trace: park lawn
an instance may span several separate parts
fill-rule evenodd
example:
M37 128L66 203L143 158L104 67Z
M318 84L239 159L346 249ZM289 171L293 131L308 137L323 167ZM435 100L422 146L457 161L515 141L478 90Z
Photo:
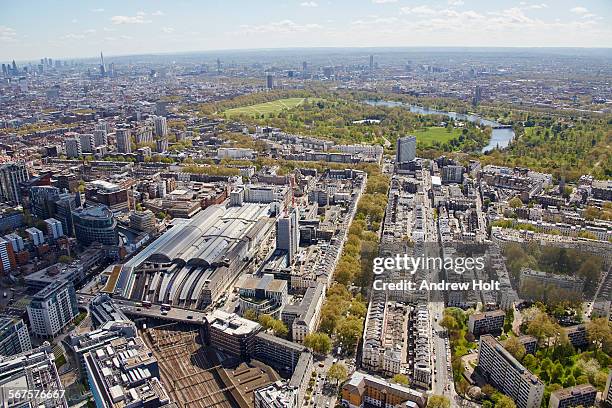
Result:
M414 131L412 134L417 137L417 143L421 146L428 146L432 145L436 141L442 144L449 142L450 140L458 138L461 134L461 130L454 127L450 133L445 127L428 127L427 129Z
M244 114L252 116L268 115L273 113L275 114L283 110L288 110L296 107L302 104L307 99L311 102L320 100L320 98L301 98L288 98L247 106L229 109L223 112L226 117L230 117Z

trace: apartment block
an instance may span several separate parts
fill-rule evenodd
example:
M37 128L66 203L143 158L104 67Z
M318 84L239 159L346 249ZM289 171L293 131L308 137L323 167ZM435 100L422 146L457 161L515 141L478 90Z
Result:
M505 312L502 310L495 310L482 313L475 313L469 316L468 323L469 332L476 336L493 333L500 334L503 328L505 317Z
M568 408L580 406L585 407L591 407L595 405L597 391L591 384L582 384L576 386L555 391L556 392L551 393L549 404L549 408Z
M38 336L43 337L54 337L75 318L78 313L76 296L73 284L66 280L57 280L38 292L32 299L30 304L27 309L32 331Z
M607 408L611 408L612 406L612 371L610 371L608 377L606 386L604 391L602 395L602 405Z
M478 367L485 380L494 387L514 400L518 408L539 408L543 397L544 389L544 385L539 379L523 366L492 336L487 334L480 337L480 341L479 360Z
M239 293L239 309L241 316L248 310L254 311L257 315L266 314L278 319L284 306L288 301L288 284L286 280L277 279L271 274L265 274L261 277L256 277L252 275L242 275L239 279L236 285Z
M571 326L564 329L567 335L569 340L575 348L583 348L588 346L588 339L586 329L586 327L583 323L578 325Z
M537 339L533 336L527 335L523 335L518 338L518 339L523 345L525 348L527 354L530 354L535 355L537 348L538 343Z
M28 351L32 348L27 326L24 323L22 319L0 316L0 356L11 356Z

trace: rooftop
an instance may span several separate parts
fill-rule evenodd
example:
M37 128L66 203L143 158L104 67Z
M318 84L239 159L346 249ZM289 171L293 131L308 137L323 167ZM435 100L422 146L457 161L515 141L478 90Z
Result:
M258 331L261 327L258 323L241 317L233 313L229 313L219 309L217 309L206 317L209 324L216 329L222 331L228 335L239 336L250 334Z

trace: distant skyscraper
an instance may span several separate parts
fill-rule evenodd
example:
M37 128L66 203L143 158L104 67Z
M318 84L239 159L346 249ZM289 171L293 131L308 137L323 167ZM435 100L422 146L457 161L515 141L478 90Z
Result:
M221 72L221 62L219 58L218 57L216 61L217 67L217 73L220 74Z
M44 221L47 227L47 233L53 240L57 240L59 238L64 235L63 230L62 223L59 221L53 218L49 218Z
M95 129L93 134L95 147L101 146L104 145L108 145L108 139L107 134L105 130L97 129Z
M131 146L130 131L127 129L116 129L116 141L117 149L119 153L131 153Z
M28 92L29 87L28 86L28 81L26 77L20 77L18 83L20 91L24 93Z
M170 102L162 100L158 100L160 101L156 101L156 105L155 110L156 115L163 116L167 115L167 108Z
M298 215L296 210L294 209L286 216L279 218L277 222L277 241L276 245L278 249L284 250L288 252L289 262L292 263L299 246L299 234Z
M94 135L92 134L81 134L79 136L81 147L81 151L84 152L89 153L93 153L95 150L95 142Z
M157 139L156 142L156 151L160 153L163 153L167 151L168 149L168 140L165 138L161 138L163 139Z
M370 55L369 60L369 70L372 71L373 71L374 67L374 56L372 55Z
M105 68L103 56L103 54L101 51L100 56L100 74L101 76L105 76Z
M13 163L8 163L0 166L0 200L6 202L21 203L21 198L19 186L20 183L29 180L29 173L24 162L17 162Z
M0 237L0 272L5 273L12 270L16 265L15 252L12 243L5 239ZM0 337L1 342L2 337Z
M78 158L82 156L82 154L81 139L76 137L72 138L69 138L65 140L65 144L66 156L69 158Z
M158 137L166 137L168 132L167 125L167 121L165 117L161 116L155 116L154 119L155 135Z
M408 136L397 139L396 163L404 163L409 162L415 159L416 155L416 136Z
M267 89L272 89L274 85L273 82L273 76L271 74L267 74L266 79L267 85Z
M307 72L308 70L308 63L305 61L303 61L302 66L302 70L303 72Z
M25 230L30 240L33 244L35 246L39 246L45 243L43 232L37 228L33 227L30 227Z
M482 89L480 85L477 85L474 91L474 94L472 102L473 106L475 106L479 105L482 97Z
M140 144L145 143L150 143L153 141L153 137L152 130L149 128L142 128L137 130L136 137L136 143Z

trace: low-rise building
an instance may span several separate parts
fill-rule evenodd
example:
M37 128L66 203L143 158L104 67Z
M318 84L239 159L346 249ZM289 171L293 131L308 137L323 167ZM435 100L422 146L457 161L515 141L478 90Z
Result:
M393 383L384 379L357 371L355 371L346 383L342 386L341 399L342 404L350 408L362 408L367 406L388 407L419 408L424 408L427 404L427 398L425 394L399 384Z
M572 387L562 389L551 393L549 404L549 408L568 408L581 406L584 407L591 407L595 405L597 391L591 384L583 384Z
M298 408L298 393L296 389L290 386L285 382L278 381L274 383L262 388L255 390L254 395L254 408Z
M527 268L522 268L520 275L520 286L523 296L532 294L526 291L532 286L541 287L542 290L557 290L561 289L569 292L581 294L583 290L585 282L582 278L575 276L561 275L539 271Z
M529 354L535 355L536 354L538 342L536 337L528 335L523 335L518 338L518 339L523 345L525 348L526 353Z
M155 216L152 211L148 210L143 211L135 211L131 213L129 218L130 222L130 227L135 229L139 231L150 232L155 231L156 227L156 223Z
M505 318L505 312L502 310L496 310L480 313L475 313L469 316L468 323L469 332L476 336L493 333L498 334L502 332Z
M302 344L305 337L314 331L318 323L322 307L325 297L325 285L319 282L316 286L307 288L303 298L299 303L287 306L283 309L282 316L283 321L289 329L291 340Z
M274 279L274 276L270 274L265 274L261 277L257 277L252 275L241 275L236 285L239 295L239 311L242 316L248 310L254 311L256 315L265 314L269 315L275 318L279 318L282 310L288 299L288 284L286 280Z
M588 339L586 329L586 327L584 324L582 324L571 326L564 328L569 340L574 347L579 348L583 348L588 346Z
M93 298L89 304L89 311L91 316L92 322L95 327L99 327L104 325L109 322L118 321L129 321L121 309L117 308L109 295L105 293L104 294L100 294Z

